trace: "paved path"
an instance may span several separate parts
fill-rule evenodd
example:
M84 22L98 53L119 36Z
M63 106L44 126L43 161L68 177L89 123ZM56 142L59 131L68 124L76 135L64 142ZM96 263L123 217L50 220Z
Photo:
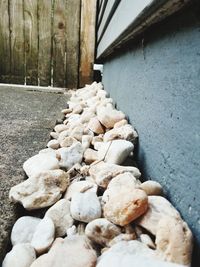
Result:
M9 247L9 239L10 231L14 222L20 214L27 214L20 205L14 205L9 201L8 196L9 191L12 186L17 184L22 181L25 177L22 167L24 161L35 154L41 149L45 147L49 139L49 134L55 124L57 119L61 118L60 110L66 107L67 97L63 94L34 91L29 91L26 89L1 87L0 90L0 206L0 263L6 251Z

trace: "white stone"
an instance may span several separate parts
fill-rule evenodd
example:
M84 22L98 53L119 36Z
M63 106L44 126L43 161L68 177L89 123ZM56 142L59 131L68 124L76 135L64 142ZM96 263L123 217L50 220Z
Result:
M60 145L58 141L56 140L50 140L47 145L47 147L54 149L58 149Z
M89 222L93 220L101 217L101 206L98 198L96 194L93 192L85 191L87 192L81 193L76 193L73 197L71 203L70 211L73 218L79 221L85 222Z
M70 213L70 203L69 201L65 199L61 199L51 207L49 208L45 214L45 217L51 218L55 226L55 233L56 237L64 236L66 232L66 229L70 228L73 224L74 221Z
M75 225L71 226L70 228L66 229L66 233L68 237L71 236L73 236L77 234L77 230Z
M41 254L47 251L50 247L54 240L55 232L55 227L53 222L50 218L46 217L44 217L36 227L35 231L32 238L31 243L32 247L36 250L37 254Z
M140 237L141 242L148 246L149 248L156 249L156 247L150 236L147 234L141 234Z
M74 182L70 184L64 196L64 198L71 201L72 197L77 193L85 192L88 191L96 193L97 191L97 186L94 182L86 181L76 181L78 182Z
M104 136L104 142L112 141L113 140L117 139L121 139L129 141L134 143L138 136L137 132L135 130L131 125L128 124L117 128L115 128L111 130L106 132Z
M84 159L85 163L90 164L93 162L98 160L98 153L97 151L90 148L87 148L84 153Z
M102 143L100 148L98 152L98 156L99 160L103 160L106 162L116 164L122 164L125 160L130 154L133 150L134 149L134 145L130 142L125 140L114 140L111 142Z
M68 129L69 128L65 125L63 124L59 124L55 126L54 129L56 133L61 133L63 131Z
M32 237L38 224L40 223L41 219L30 216L23 216L16 221L12 229L11 234L11 241L13 246L20 243L30 243L32 239Z
M7 253L2 263L2 267L30 267L31 264L35 261L36 257L35 251L33 247L30 244L26 243L20 243L16 245L15 245L9 253Z
M61 170L50 170L48 171L44 171L37 175L32 177L17 185L11 188L9 195L10 200L14 202L19 202L23 205L25 209L36 209L46 207L52 205L61 198L63 192L65 192L67 187L69 183L69 175L65 172Z
M110 107L106 106L108 107L99 107L97 110L97 116L99 121L107 128L113 128L114 124L119 121L120 121L125 118L125 114L120 111L118 111L109 106Z
M141 174L139 170L135 167L129 166L121 166L114 164L106 163L102 161L99 162L94 164L90 166L89 171L89 173L94 179L97 184L102 187L107 188L108 185L111 180L118 175L123 173L126 172L130 172L135 178L139 178Z
M50 132L50 136L54 139L58 139L59 135L57 132Z
M88 238L92 241L98 244L103 246L107 246L110 241L121 233L121 229L106 219L104 218L98 218L100 219L96 219L88 223L85 229L85 233Z
M162 187L158 182L149 180L150 181L143 182L140 186L140 188L144 190L147 194L148 195L163 195L163 191Z
M97 117L93 117L95 118L91 118L88 124L88 128L93 132L97 134L104 134L105 129L104 128L100 122L99 121Z
M84 151L88 148L89 148L93 138L91 135L83 135L82 138L82 146Z
M92 248L88 239L87 240L85 236L78 236L74 236L66 237L65 239L59 238L56 239L48 253L43 255L36 259L30 267L86 267L95 267L97 258L96 253Z
M180 215L179 213L172 205L168 200L163 197L159 196L150 196L149 195L148 200L149 207L146 213L137 220L137 224L148 230L151 233L155 235L156 235L158 228L158 224L160 220L163 216L167 216L177 218L175 219L180 219Z
M125 119L122 120L116 123L115 124L113 128L119 128L120 127L128 124L128 121Z
M34 176L40 173L40 172L50 170L59 169L59 163L57 158L51 153L40 153L30 158L26 161L24 162L23 167L24 171L25 171L28 177Z
M71 167L77 163L81 163L83 155L83 150L82 146L80 142L74 144L70 147L66 148L65 147L58 149L59 154L60 152L61 158L61 159L59 163L60 167L67 168L65 169L70 169Z

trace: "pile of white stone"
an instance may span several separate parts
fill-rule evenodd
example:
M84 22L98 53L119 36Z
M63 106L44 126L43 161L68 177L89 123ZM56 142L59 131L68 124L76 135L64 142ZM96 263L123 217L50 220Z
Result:
M30 210L49 207L42 219L29 216L24 216L18 219L13 227L11 235L12 249L6 256L3 262L3 267L105 267L160 266L190 266L192 249L192 235L188 226L182 219L179 213L163 195L162 185L154 181L140 182L140 171L134 166L121 166L127 158L133 155L134 145L138 136L136 131L127 121L123 113L115 109L113 101L102 87L101 83L94 83L71 93L71 98L68 104L68 108L62 111L65 117L64 123L56 125L51 135L52 139L47 145L46 149L42 150L24 163L23 168L28 177L25 181L11 188L9 196L11 201L21 203L25 209Z

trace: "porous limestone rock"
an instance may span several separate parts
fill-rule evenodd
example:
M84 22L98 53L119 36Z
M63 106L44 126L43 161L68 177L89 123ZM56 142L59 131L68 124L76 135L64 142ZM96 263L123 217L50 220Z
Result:
M59 164L58 160L55 155L56 154L50 153L40 153L30 158L24 162L23 167L24 170L28 177L34 176L38 174L43 171L58 169L59 169Z
M135 167L129 166L120 166L115 164L107 163L100 161L100 162L92 164L89 169L89 173L94 179L98 185L104 188L107 188L108 185L111 180L116 176L125 172L130 172L134 177L139 178L141 175L140 171Z
M78 142L69 147L63 147L57 150L60 154L61 158L59 162L60 167L64 168L69 169L74 165L77 163L81 163L83 155L83 150L82 146L80 142Z
M87 224L85 231L86 236L92 241L98 244L103 246L107 246L110 241L121 233L121 229L106 219L104 218L98 218L100 219L96 219Z
M88 128L93 132L97 134L104 134L105 129L104 128L102 124L100 122L97 117L93 117L95 118L91 118L88 124Z
M146 192L148 196L149 195L163 195L163 191L162 187L158 182L149 180L150 181L143 182L140 186L140 188Z
M45 214L45 217L51 218L55 226L55 233L56 237L64 236L66 233L66 229L70 228L73 224L74 221L70 213L70 202L66 199L61 199L51 207L49 208Z
M105 204L103 208L104 213L104 217L115 224L122 226L129 224L131 222L146 212L148 208L148 198L146 194L143 190L137 189L128 188L124 187L122 187L118 194L119 195L111 195L110 197Z
M149 196L148 199L148 207L149 205L147 212L137 220L136 224L140 225L151 233L155 235L158 229L158 224L160 220L163 216L167 216L177 218L175 219L180 219L180 215L179 213L172 205L168 200L161 196Z
M53 139L55 140L50 140L47 145L47 147L54 149L58 149L60 145L58 141L59 140L57 140Z
M36 227L36 228L31 241L31 245L35 250L38 253L36 254L41 254L47 251L50 247L54 240L55 232L55 227L53 222L50 218L46 217L47 218L43 218Z
M112 108L112 106L108 106L104 107L98 107L97 110L97 115L98 119L101 123L102 124L107 128L113 128L113 127L117 121L118 122L125 118L125 114L122 112Z
M35 217L29 216L23 216L16 221L12 229L11 234L11 242L13 246L17 244L24 243L30 243L32 239L33 235L38 224L40 223L41 219Z
M73 235L75 236L71 236L64 238L66 239L58 238L56 239L53 244L48 253L41 256L35 261L33 263L30 267L84 267L82 266L89 267L95 267L97 258L96 253L91 246L91 245L88 239L84 236L79 236Z
M65 192L67 187L69 183L69 175L65 172L61 170L50 170L48 171L44 171L37 175L32 177L17 185L11 188L9 195L10 200L14 202L20 202L24 207L24 208L29 210L33 209L37 209L49 206L53 204L61 198L63 192Z
M163 216L159 222L157 228L155 244L156 242L156 251L159 257L163 260L175 263L184 265L189 266L191 265L192 250L193 246L193 241L192 234L187 224L183 220L172 217L167 216Z
M36 254L34 248L28 243L20 243L16 245L15 245L9 253L7 253L2 263L2 267L30 267L30 266L34 261L36 258Z
M97 196L94 192L88 191L87 191L83 193L77 193L72 197L70 210L73 218L79 221L88 223L89 222L93 220L101 217L101 206L99 200Z
M125 160L130 154L133 150L134 149L134 145L130 142L125 140L112 140L114 141L103 143L102 143L99 150L98 151L98 158L99 160L103 160L106 162L116 164L122 164Z
M87 148L84 153L84 160L87 164L91 164L93 162L98 160L98 153L97 151L90 148Z
M104 136L104 142L112 141L113 140L117 139L121 139L129 141L135 143L136 139L137 139L138 135L134 128L130 125L128 124L123 126L115 128L106 132Z
M68 188L64 196L64 198L71 201L72 197L77 193L79 193L89 191L96 193L97 191L97 186L94 182L88 181L77 181L72 183L71 183Z

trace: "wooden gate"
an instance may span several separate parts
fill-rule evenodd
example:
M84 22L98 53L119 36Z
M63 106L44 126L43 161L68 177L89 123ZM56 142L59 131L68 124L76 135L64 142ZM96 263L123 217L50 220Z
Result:
M0 82L32 85L51 86L72 88L76 88L92 80L92 65L94 58L95 30L96 0L0 0Z

